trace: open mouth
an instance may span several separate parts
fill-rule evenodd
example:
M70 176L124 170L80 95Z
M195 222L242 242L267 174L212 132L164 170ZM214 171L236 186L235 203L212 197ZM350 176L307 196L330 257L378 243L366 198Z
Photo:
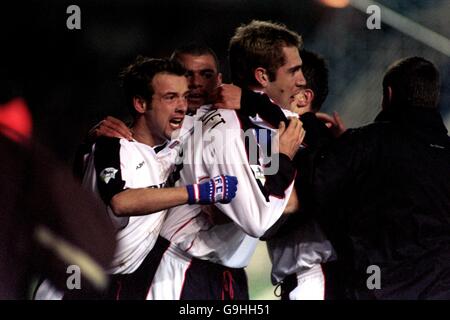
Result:
M205 95L201 93L190 93L188 97L189 100L197 101L202 100L204 99Z
M177 130L177 129L181 128L184 117L175 117L177 118L172 118L169 122L170 126L173 130Z

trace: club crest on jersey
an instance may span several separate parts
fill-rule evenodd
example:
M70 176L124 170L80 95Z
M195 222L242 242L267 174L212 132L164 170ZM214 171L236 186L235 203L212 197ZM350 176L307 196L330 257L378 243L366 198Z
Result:
M110 168L106 168L100 172L100 177L106 184L108 184L110 180L115 178L115 176L118 171L117 169L111 167Z
M266 180L263 169L262 168L260 165L250 165L251 169L253 172L256 179L261 182L262 185L264 185Z

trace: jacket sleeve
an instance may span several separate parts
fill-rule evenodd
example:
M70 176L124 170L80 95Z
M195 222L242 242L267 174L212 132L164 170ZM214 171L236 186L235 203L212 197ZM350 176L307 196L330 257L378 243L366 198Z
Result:
M318 153L314 161L311 184L311 199L305 199L305 201L312 201L307 205L312 211L312 215L317 218L323 228L328 231L334 232L337 225L342 225L344 217L340 217L336 208L342 207L342 201L357 196L358 191L353 189L359 176L363 174L364 170L361 166L369 161L365 161L370 155L370 144L361 144L358 130L348 130L342 136Z

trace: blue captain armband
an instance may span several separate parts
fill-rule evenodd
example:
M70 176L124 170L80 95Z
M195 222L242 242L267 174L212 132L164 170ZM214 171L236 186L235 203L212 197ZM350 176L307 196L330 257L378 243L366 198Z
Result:
M220 175L211 179L206 182L199 184L194 184L186 186L188 193L188 204L212 204L217 202L224 203L229 203L236 196L237 186L238 182L236 177L232 176L224 175Z

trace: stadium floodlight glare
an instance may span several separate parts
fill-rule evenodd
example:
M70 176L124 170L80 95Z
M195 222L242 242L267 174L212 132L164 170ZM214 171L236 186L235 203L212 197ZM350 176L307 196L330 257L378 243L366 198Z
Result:
M349 0L351 6L365 13L368 7L368 6L375 5L381 9L381 21L386 24L422 43L442 53L447 56L450 56L450 40L444 36L439 34L404 16L374 1L368 0Z
M434 31L429 29L414 21L386 7L375 1L367 0L319 0L320 3L327 6L335 8L343 8L349 5L367 14L367 8L374 5L379 7L381 11L381 21L395 29L428 46L442 53L447 56L450 56L450 40L444 36Z
M320 0L318 1L324 5L334 8L343 8L348 6L349 4L349 0Z

